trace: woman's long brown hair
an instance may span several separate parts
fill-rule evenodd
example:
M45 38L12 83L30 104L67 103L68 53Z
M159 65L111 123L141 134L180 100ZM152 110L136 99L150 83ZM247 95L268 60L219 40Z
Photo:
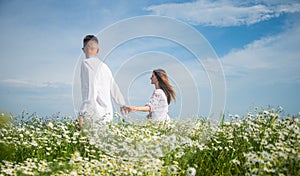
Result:
M168 104L170 104L171 100L174 100L175 102L175 96L176 94L174 89L170 83L168 79L168 77L165 71L166 70L161 69L157 69L153 71L153 72L157 79L159 83L160 88L163 90L167 97Z

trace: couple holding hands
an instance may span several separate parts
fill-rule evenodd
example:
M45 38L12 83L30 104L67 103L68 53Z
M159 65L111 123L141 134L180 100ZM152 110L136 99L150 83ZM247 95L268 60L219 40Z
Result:
M110 122L113 118L113 111L111 99L112 97L119 106L122 114L132 113L138 111L149 112L147 118L159 121L169 120L170 118L168 114L168 106L172 100L175 100L175 92L168 79L168 77L165 71L161 69L152 70L151 83L155 86L155 90L151 97L149 102L144 106L126 106L123 96L113 78L111 71L107 65L97 58L99 51L98 39L93 35L87 35L83 40L83 47L82 49L86 56L81 65L81 82L82 102L78 116L79 128L81 128L86 119L90 119L93 121L101 120L103 122Z

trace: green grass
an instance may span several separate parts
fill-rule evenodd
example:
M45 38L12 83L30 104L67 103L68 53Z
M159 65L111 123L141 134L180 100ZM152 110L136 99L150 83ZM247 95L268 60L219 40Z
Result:
M100 126L96 128L82 131L77 130L75 121L71 118L58 118L46 119L40 118L35 115L25 118L24 114L16 119L8 115L1 114L0 121L0 160L1 174L6 175L206 175L300 175L300 121L299 117L283 117L273 110L264 110L253 115L249 114L241 117L236 116L227 121L223 120L219 125L212 125L205 119L171 121L163 123L156 123L149 121L142 124L127 123L123 121Z

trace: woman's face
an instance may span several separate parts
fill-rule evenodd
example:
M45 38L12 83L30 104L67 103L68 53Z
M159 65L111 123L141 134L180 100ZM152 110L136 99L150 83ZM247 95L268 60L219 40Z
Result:
M157 79L154 73L152 73L152 75L150 79L151 79L151 84L156 84L157 83Z

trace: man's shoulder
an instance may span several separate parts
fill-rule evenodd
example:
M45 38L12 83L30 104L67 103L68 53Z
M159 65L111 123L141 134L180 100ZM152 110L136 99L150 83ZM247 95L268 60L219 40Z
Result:
M98 58L95 58L92 62L92 63L97 70L98 73L107 73L111 74L111 71L108 65Z
M102 66L109 69L110 68L106 65L108 64L106 64L100 59L96 57L88 59L83 59L83 62L81 63L95 66Z
M106 71L110 71L110 69L107 64L100 60L99 64L99 68Z

